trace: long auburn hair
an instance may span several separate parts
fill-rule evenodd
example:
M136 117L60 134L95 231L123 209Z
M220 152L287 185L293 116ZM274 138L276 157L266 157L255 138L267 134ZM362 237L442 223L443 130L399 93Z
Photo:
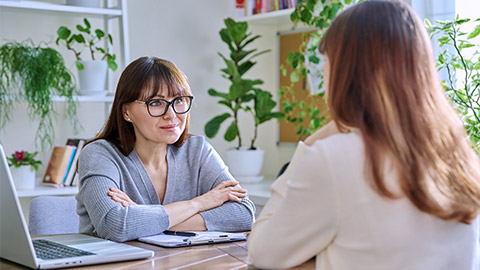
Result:
M342 131L349 127L356 128L361 132L365 147L367 165L366 170L374 190L381 195L392 199L401 197L387 187L384 171L386 160L390 160L397 175L400 189L418 209L442 219L469 223L478 215L480 208L480 163L478 157L472 148L457 112L453 108L440 83L434 62L430 41L423 25L410 7L399 1L367 1L353 6L340 14L325 33L319 47L320 52L326 54L330 63L328 102L332 118Z
M182 95L192 95L190 86L186 76L173 63L166 60L154 57L140 57L128 65L122 73L118 82L114 100L109 117L105 126L99 135L92 141L104 139L112 143L125 155L131 154L136 140L133 124L124 120L123 115L123 106L138 99L141 100L148 100L157 94L162 87L166 87L169 96ZM185 129L179 138L173 145L180 146L185 142L188 137L188 131L190 118L190 114L187 113Z

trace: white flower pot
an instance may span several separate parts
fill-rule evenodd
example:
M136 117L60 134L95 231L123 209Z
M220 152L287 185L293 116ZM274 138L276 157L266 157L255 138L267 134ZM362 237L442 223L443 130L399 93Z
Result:
M262 167L264 154L264 150L259 149L255 150L249 150L246 148L241 148L240 150L234 149L228 150L226 154L227 164L232 174L238 181L246 183L247 182L257 182L262 180L264 178L260 174Z
M106 61L80 60L82 61L78 61L83 64L85 69L81 70L78 70L80 90L79 93L82 95L89 95L87 96L96 95L106 95L107 91L105 90L107 70L108 66Z
M10 169L15 186L18 189L34 189L35 187L35 171L32 166L21 166L17 168L12 166Z

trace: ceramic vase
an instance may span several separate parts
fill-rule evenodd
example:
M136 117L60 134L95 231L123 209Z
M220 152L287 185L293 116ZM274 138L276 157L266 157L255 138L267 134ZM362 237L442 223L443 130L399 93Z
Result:
M107 90L105 90L107 70L108 66L106 61L80 60L79 62L83 64L84 68L83 70L78 70L78 73L80 89L79 93L82 95L93 96L91 95L99 96L103 96L107 94Z
M34 189L35 187L35 171L32 166L21 166L19 167L10 167L10 169L15 186L18 189Z
M252 150L245 148L235 149L228 150L226 154L227 164L231 173L235 178L237 180L244 183L251 182L257 182L262 180L264 178L260 174L262 168L264 155L264 150L260 149Z

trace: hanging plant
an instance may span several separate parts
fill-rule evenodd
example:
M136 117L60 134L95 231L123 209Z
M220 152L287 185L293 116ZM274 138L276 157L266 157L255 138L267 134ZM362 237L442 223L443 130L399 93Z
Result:
M13 111L12 109L14 104L20 102L25 102L29 105L27 106L28 114L31 120L39 120L38 127L36 133L36 144L40 143L42 150L53 147L55 135L53 121L56 115L53 104L53 96L65 97L67 102L66 117L71 120L75 133L78 129L78 124L76 112L76 104L73 98L75 91L75 87L71 73L65 66L63 58L59 52L45 45L36 46L30 41L23 42L7 42L0 46L0 128L4 128L7 122L9 121Z

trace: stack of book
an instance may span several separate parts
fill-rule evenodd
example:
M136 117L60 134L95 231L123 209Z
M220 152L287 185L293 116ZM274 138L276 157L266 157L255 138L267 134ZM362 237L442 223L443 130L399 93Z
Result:
M82 139L68 139L65 146L55 146L50 158L45 174L42 181L42 185L56 186L54 187L73 186L78 185L77 166L77 161L81 150L86 142L86 140Z
M243 3L244 11L244 15L247 16L257 14L266 13L286 9L294 8L297 4L297 0L242 0L236 0L236 8L241 8Z

